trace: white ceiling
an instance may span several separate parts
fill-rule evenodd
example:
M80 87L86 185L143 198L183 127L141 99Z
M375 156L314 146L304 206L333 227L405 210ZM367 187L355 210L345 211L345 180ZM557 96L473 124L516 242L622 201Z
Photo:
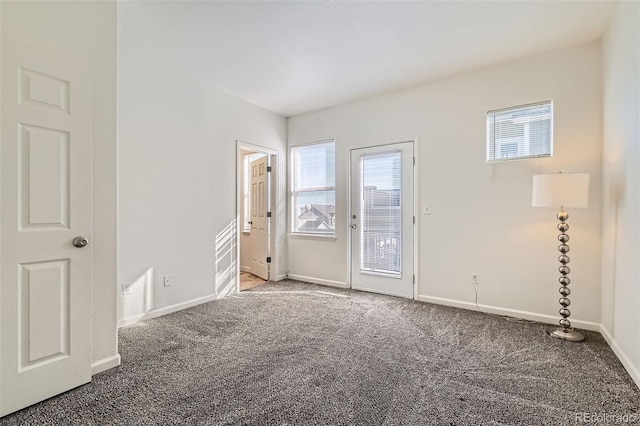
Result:
M141 57L158 67L175 68L218 89L282 115L291 116L348 102L375 94L417 84L453 73L596 40L602 36L616 3L611 1L536 1L356 1L352 2L332 1L203 2L173 1L124 2L119 4L120 27L128 26L125 34L135 34L133 41L120 39L120 43L139 43L144 47L154 40L155 48L141 52Z

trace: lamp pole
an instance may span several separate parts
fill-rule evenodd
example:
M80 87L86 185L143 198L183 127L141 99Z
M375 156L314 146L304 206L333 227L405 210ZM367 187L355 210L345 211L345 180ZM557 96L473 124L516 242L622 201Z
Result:
M568 213L561 207L560 212L556 215L560 223L556 226L560 233L557 237L561 244L558 247L558 251L562 254L557 258L561 265L558 269L561 275L559 279L561 286L559 290L561 297L559 300L561 307L559 312L562 317L559 321L561 327L550 333L551 336L565 340L577 342L584 340L584 336L576 331L571 329L571 321L568 319L571 313L568 307L571 303L568 297L572 292L568 287L571 281L569 277L570 269L567 265L571 260L567 253L571 250L567 242L571 239L566 232L570 229L567 221L569 217Z

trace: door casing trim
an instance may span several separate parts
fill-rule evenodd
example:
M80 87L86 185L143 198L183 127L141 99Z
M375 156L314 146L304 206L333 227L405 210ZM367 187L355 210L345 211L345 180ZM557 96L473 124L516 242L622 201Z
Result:
M240 292L240 245L242 229L239 223L241 207L240 186L242 169L239 165L240 163L242 150L264 154L270 157L270 162L273 172L269 174L268 183L269 187L268 194L268 205L270 206L272 214L268 221L268 241L267 256L271 257L272 261L268 268L268 274L269 280L277 280L277 261L279 253L275 236L277 232L274 232L274 225L277 221L278 214L281 214L277 206L277 187L278 189L277 172L279 151L273 149L250 143L240 140L236 140L236 205L236 213L235 217L236 223L236 263L235 270L237 279L236 288L236 293Z

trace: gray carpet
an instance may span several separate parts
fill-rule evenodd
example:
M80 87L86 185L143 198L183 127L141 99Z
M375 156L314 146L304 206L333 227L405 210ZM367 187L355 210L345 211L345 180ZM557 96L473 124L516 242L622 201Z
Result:
M91 383L1 419L1 425L144 425L167 424L211 425L480 425L491 424L538 425L575 424L583 414L640 416L640 392L599 334L586 331L586 343L569 343L546 336L543 325L513 322L480 313L360 292L339 290L291 281L267 283L245 292L119 330L122 366L95 376Z

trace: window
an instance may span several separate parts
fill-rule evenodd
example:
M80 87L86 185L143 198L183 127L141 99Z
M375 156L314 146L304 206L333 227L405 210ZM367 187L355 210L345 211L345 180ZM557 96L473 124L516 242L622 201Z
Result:
M291 198L292 210L291 214L292 232L303 234L335 235L335 145L334 140L305 145L291 147L292 175Z
M553 139L553 106L550 101L487 112L487 162L503 161L517 159L541 157L548 157L552 155Z
M402 151L396 150L382 153L362 156L361 161L362 196L360 216L361 222L361 271L390 274L401 277L402 219L401 195L402 167Z

